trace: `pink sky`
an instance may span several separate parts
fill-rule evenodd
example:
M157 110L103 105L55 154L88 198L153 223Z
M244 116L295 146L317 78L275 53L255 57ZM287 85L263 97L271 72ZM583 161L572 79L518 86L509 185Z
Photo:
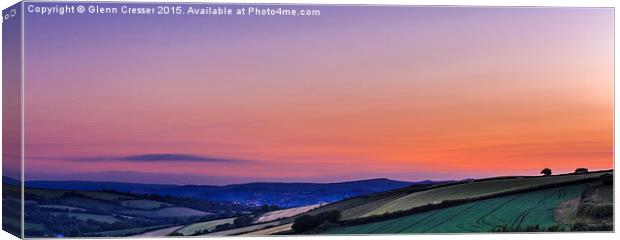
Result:
M248 181L335 181L374 177L388 177L408 180L461 178L513 174L535 174L546 166L560 172L582 167L605 169L613 167L613 9L539 8L320 7L323 16L302 18L194 17L47 17L28 15L26 37L26 176L30 179L88 179L89 174L96 180L111 172L122 172L128 181L218 184ZM134 161L124 157L163 153L223 158L242 161ZM148 174L158 174L158 179L146 178Z

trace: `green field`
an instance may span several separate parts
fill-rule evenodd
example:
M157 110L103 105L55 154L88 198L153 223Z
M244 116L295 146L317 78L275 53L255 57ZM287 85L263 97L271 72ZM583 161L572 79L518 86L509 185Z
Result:
M120 202L121 206L129 208L133 208L143 210L153 210L158 209L163 207L172 206L169 204L163 203L161 202L144 199L137 199L133 200L128 200L122 201Z
M102 200L95 199L78 195L73 196L63 197L60 201L61 205L67 205L82 208L89 209L93 209L99 211L111 211L116 208L112 203Z
M209 215L213 215L213 213L205 212L189 208L183 207L169 207L161 209L148 211L144 210L131 210L121 211L121 214L124 214L134 216L154 218L180 217L201 216Z
M553 211L562 201L578 198L585 188L585 184L578 184L512 195L467 203L462 205L415 214L408 216L374 223L329 229L323 234L384 234L407 233L458 233L489 232L503 226L515 228L538 225L542 228L551 227L556 224L553 218Z
M119 219L109 215L92 214L84 213L51 213L52 215L56 215L65 214L70 217L74 217L80 220L86 221L89 220L93 220L99 222L109 223L113 223L119 221Z
M450 200L472 199L482 197L513 191L522 190L553 184L564 183L586 179L595 179L608 172L597 172L599 173L578 174L538 177L528 177L478 181L448 186L412 193L408 195L387 203L363 215L364 217L384 214L390 212L403 211L429 204L438 204L445 201Z
M40 208L46 208L58 210L69 211L86 211L86 209L82 208L75 207L63 205L39 205Z
M66 193L71 191L54 190L48 189L43 189L29 188L26 193L49 198L58 198L62 196Z
M33 223L25 223L25 228L31 229L31 231L45 231L47 229L43 224Z
M121 237L135 235L150 231L157 230L157 229L161 229L171 226L169 225L159 225L157 226L153 226L134 228L120 230L104 231L91 233L87 234L88 236L103 237Z
M28 188L27 193L46 197L51 198L58 198L66 194L71 193L75 193L92 199L96 199L109 201L126 200L133 199L133 197L121 194L97 191L84 191L62 190L44 189Z
M80 194L90 198L102 200L112 201L127 200L132 199L134 198L123 194L114 193L97 191L79 191Z
M233 223L236 218L237 217L232 217L234 218L228 218L209 221L191 224L180 229L176 231L176 232L181 234L185 236L194 235L202 231L213 231L218 225L227 224L233 224Z

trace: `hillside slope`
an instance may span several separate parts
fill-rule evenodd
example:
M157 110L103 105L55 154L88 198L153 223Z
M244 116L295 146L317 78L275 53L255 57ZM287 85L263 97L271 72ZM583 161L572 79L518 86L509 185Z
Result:
M178 198L169 196L143 195L117 192L41 189L25 188L25 203L25 237L48 236L58 236L75 237L80 236L103 237L117 237L134 235L149 231L164 232L163 228L184 225L189 223L239 215L254 210L246 206L202 200Z
M323 233L323 226L312 233L345 234L439 232L483 232L502 227L504 231L540 231L547 227L553 227L559 222L554 219L555 210L560 204L580 196L590 184L613 178L613 170L578 174L568 174L542 177L526 176L508 176L440 184L418 185L356 197L332 203L310 211L307 215L315 215L334 210L339 211L342 217L337 225L341 226ZM251 235L271 233L278 234L283 232L292 233L290 226L296 217L280 220L278 225L272 225L267 228L258 229L254 232L237 232ZM593 198L600 199L608 199L609 191L597 190ZM608 208L608 200L592 206ZM538 229L524 229L533 225L538 225ZM478 219L474 222L467 222L472 218ZM418 199L411 196L425 196Z
M304 206L328 202L338 201L343 199L377 192L381 192L416 184L426 183L429 181L415 182L398 181L382 178L332 183L281 183L273 182L238 184L222 186L200 185L167 185L111 182L60 181L26 181L26 187L33 188L71 190L87 190L92 191L111 190L141 194L150 194L167 195L215 201L225 201L254 206L261 205L275 205L286 208Z
M503 178L505 179L476 181L432 189L425 191L415 192L387 203L380 207L363 215L365 217L393 212L402 211L430 204L439 204L445 201L469 199L479 198L507 192L531 189L550 185L597 178L609 172L593 172L595 173L561 175L553 176L529 177Z
M554 209L563 201L578 197L584 190L586 184L578 184L525 193L517 194L463 204L458 206L430 211L390 220L360 225L330 229L324 234L380 234L403 233L459 233L488 232L504 227L512 229L520 229L536 225L543 229L557 225L553 218Z

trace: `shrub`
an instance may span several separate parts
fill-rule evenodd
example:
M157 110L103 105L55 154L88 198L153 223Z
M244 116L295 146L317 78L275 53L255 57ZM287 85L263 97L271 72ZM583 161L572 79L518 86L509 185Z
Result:
M552 174L552 170L548 168L543 168L545 169L541 170L540 174L543 174L544 176L548 176Z
M302 233L310 230L318 226L316 219L313 216L309 215L303 215L297 218L296 218L292 226L292 229L297 233Z
M614 175L606 173L608 174L604 174L600 177L602 180L602 184L605 185L613 185L613 176Z
M223 224L217 225L213 231L215 232L228 230L234 227L233 226L233 225L229 223L227 223Z
M550 227L544 228L538 225L516 226L518 227L504 225L493 230L491 231L496 232L556 232L567 231L571 229L569 225L557 225L557 224Z
M613 205L609 204L603 204L595 206L591 210L593 217L598 218L612 218L613 216Z
M576 174L579 174L588 173L588 169L586 168L577 168L575 171Z
M324 212L320 213L314 216L310 215L303 215L295 219L294 224L293 222L292 228L295 233L302 233L307 232L316 228L322 225L332 223L336 223L340 220L341 216L340 211L336 210L330 210L332 211Z
M323 222L338 222L341 217L341 215L340 211L336 210L332 210L330 211L321 213L316 216L316 218L317 218Z
M572 231L613 231L613 225L604 223L600 224L592 224L578 223L574 223L572 227Z
M247 226L253 223L253 219L251 216L247 215L244 216L241 216L236 218L233 223L233 225L237 228Z

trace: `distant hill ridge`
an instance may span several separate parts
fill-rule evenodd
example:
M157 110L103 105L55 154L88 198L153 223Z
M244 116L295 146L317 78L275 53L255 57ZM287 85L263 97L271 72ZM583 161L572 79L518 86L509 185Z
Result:
M417 184L427 184L433 182L429 180L416 182L397 181L384 178L370 179L332 183L274 182L260 182L220 186L206 185L184 185L129 183L115 182L83 181L26 181L26 187L32 188L99 191L103 189L142 194L146 193L203 199L215 201L227 201L250 205L277 205L283 207L292 207L310 205L325 202L331 202L351 197L395 189Z

